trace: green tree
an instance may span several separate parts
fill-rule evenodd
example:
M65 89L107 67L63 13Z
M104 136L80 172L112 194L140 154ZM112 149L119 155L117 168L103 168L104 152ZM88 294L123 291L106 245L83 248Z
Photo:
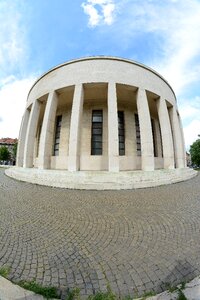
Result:
M16 142L13 147L13 155L14 159L16 159L17 149L18 144Z
M200 166L200 138L196 140L190 147L191 160L193 165Z
M6 146L2 146L1 148L0 146L0 160L5 161L7 161L10 157L10 153L7 147Z

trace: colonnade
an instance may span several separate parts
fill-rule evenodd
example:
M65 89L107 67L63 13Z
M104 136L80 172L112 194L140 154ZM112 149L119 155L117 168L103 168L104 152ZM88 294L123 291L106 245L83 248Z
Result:
M157 96L156 101L158 116L160 127L163 152L164 169L182 168L186 167L184 144L181 122L175 105L167 105L167 100L161 96ZM17 158L17 167L33 168L34 152L34 146L41 106L40 100L36 99L29 108L26 109L21 125L18 149ZM151 119L146 90L142 88L137 89L136 103L140 126L141 152L141 169L144 171L150 171L154 170L154 156L153 141L151 123ZM84 98L84 85L80 83L75 85L72 104L69 141L68 171L78 171L80 168L80 144L81 126ZM49 169L52 153L52 148L54 136L55 121L58 103L58 96L56 90L49 92L45 109L41 132L39 145L38 166L39 169ZM119 155L118 120L116 83L113 80L108 83L107 103L108 115L108 171L119 172Z

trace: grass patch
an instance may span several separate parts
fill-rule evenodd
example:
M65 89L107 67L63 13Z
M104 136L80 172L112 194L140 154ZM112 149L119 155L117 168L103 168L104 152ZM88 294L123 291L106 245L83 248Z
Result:
M166 285L167 290L171 293L172 293L178 290L178 287L177 286L173 286L168 283Z
M47 299L51 298L55 298L59 299L56 288L54 287L44 287L38 284L34 281L21 281L17 284L20 286L25 289L32 291L37 294L39 294L47 298Z
M181 282L180 286L180 290L184 290L186 285L186 282Z
M104 293L100 292L95 295L90 295L88 298L88 300L116 300L117 298L115 294L114 294L110 291Z
M178 296L177 300L189 300L187 298L181 290L179 288L178 294Z
M10 268L8 267L3 267L1 268L0 269L0 276L1 276L5 278L7 278L10 272Z
M81 299L80 296L80 289L78 288L76 288L70 291L69 292L67 296L66 300L80 300Z

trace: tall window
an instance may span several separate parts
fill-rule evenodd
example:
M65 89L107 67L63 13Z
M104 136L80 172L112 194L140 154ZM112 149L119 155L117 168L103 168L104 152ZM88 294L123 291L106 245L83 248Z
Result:
M54 145L53 154L54 156L58 156L59 155L59 151L60 137L61 125L62 119L62 115L60 115L56 117L56 121L55 136Z
M119 144L119 155L125 155L125 136L124 119L124 112L122 111L118 111L118 128Z
M101 110L93 110L92 113L92 127L91 146L91 155L102 155L102 144L103 126L103 111Z
M158 157L158 152L156 140L156 134L155 123L154 119L151 119L152 133L153 141L154 153L154 157Z
M136 134L136 138L137 152L137 156L141 156L141 143L140 130L139 119L138 114L135 114L135 122Z
M39 147L40 141L41 131L42 125L40 125L38 130L37 139L37 146L36 157L38 157L39 153Z

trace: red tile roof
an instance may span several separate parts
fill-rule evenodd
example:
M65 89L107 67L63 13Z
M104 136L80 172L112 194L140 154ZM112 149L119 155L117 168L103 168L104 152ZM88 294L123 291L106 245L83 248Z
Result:
M0 141L1 145L2 143L5 144L13 144L17 143L18 139L14 138L16 139L10 138L1 138Z

